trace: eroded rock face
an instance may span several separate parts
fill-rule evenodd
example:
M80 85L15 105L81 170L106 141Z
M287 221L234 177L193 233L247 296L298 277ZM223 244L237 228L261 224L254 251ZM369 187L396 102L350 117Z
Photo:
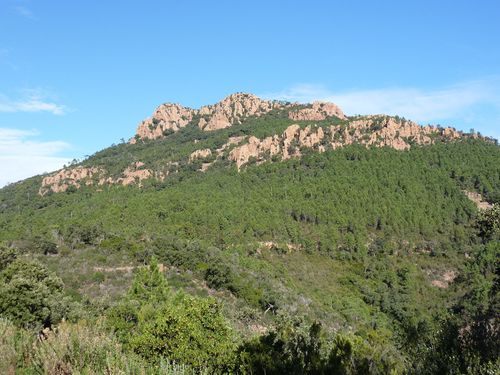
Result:
M167 103L159 106L155 111L152 117L148 118L140 123L137 129L137 136L141 139L155 139L164 137L167 132L175 132L189 124L196 112L195 110L176 104ZM130 142L135 143L137 138L132 138Z
M191 154L189 158L191 162L192 161L196 159L203 159L208 157L212 155L212 151L211 150L207 148L208 149L203 149L197 150L192 153Z
M163 138L171 132L176 132L193 121L201 129L205 131L213 131L230 127L236 124L240 124L244 119L253 116L259 117L275 109L284 109L291 108L296 104L264 100L252 94L236 93L225 98L216 104L204 106L199 109L192 109L176 104L169 103L160 105L155 111L153 115L140 123L137 129L136 136L129 141L134 144L139 140ZM295 121L320 121L332 116L342 119L346 119L345 115L336 104L324 102L314 102L310 107L289 112L289 118Z
M282 159L287 159L293 156L300 156L300 147L305 147L312 148L319 145L324 136L324 132L322 128L308 126L302 130L299 125L295 124L288 127L280 136L278 135L267 137L261 140L252 136L248 139L248 143L242 145L234 148L229 154L229 159L236 163L238 170L252 158L259 162L278 155Z
M313 103L311 108L305 108L298 110L289 112L289 118L295 121L321 121L333 116L337 117L345 121L346 117L340 108L336 105L332 103L317 101Z
M79 166L74 168L65 168L52 175L44 177L39 191L39 195L44 195L50 191L57 193L66 191L72 186L76 188L80 188L82 183L86 185L90 185L94 184L93 178L97 178L104 173L104 169L97 167L83 167Z
M411 121L386 116L377 115L373 116L368 116L352 121L346 126L337 125L329 127L333 140L331 145L334 149L355 143L359 143L367 146L386 147L390 147L399 150L406 150L410 148L411 144L424 145L429 145L434 143L434 137L439 136L449 140L456 139L464 135L452 128L440 128L432 126L421 126Z
M72 186L78 189L83 185L90 186L96 186L121 184L125 186L135 184L141 187L141 181L153 177L161 180L164 178L161 173L155 173L148 169L144 168L144 163L140 162L130 164L123 172L121 176L116 178L110 177L106 177L107 173L105 169L100 167L83 167L65 168L52 175L44 177L39 192L40 195L44 195L51 191L55 193L64 192Z
M202 129L208 131L221 129L229 127L234 124L239 124L244 119L251 116L260 116L274 109L280 108L284 108L285 104L275 101L266 101L252 94L238 93L231 95L214 105L200 107L199 114L203 116L207 116L209 120L201 119L198 125Z
M434 137L440 137L449 140L456 139L464 135L452 128L441 128L430 126L420 126L413 122L385 116L367 116L350 122L346 125L332 125L327 129L328 135L322 127L308 126L303 129L297 124L291 125L280 135L265 138L261 140L255 137L250 137L247 143L232 149L228 158L236 163L238 170L252 159L258 162L271 159L276 155L283 160L300 155L300 148L310 148L322 152L329 148L334 149L356 143L371 147L390 147L400 151L409 149L412 144L423 145L429 145L434 143Z
M200 117L196 124L201 129L207 131L212 131L226 128L238 123L251 116L260 116L274 109L284 108L290 105L277 101L269 101L261 99L253 94L235 93L225 98L221 101L213 105L204 106L199 109L193 109L170 103L163 104L157 108L151 117L141 122L137 129L136 136L130 140L130 143L136 143L138 139L156 139L165 137L170 132L176 132L193 121L195 116Z
M118 178L109 182L111 184L120 184L125 186L133 184L137 184L141 187L141 181L150 178L154 176L154 174L151 170L143 168L145 163L140 162L136 162L131 165L124 170L121 177Z

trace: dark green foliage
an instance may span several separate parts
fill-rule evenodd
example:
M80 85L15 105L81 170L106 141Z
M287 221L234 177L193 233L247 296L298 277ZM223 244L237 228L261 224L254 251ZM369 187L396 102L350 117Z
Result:
M326 340L319 323L314 323L307 327L301 324L298 320L292 321L286 320L281 322L277 329L244 344L239 348L240 367L249 373L256 374L329 374L378 374L401 373L404 367L402 360L384 339L375 332L371 332L368 338L364 338L358 335L349 335L335 334L330 342Z
M183 293L175 293L170 290L154 259L148 268L141 268L137 272L132 285L125 299L112 309L109 315L109 324L117 335L128 348L149 361L158 362L163 359L186 364L197 370L208 369L213 373L225 373L231 371L235 364L235 344L232 332L221 312L219 304L213 299L204 299L189 296Z
M287 321L281 323L277 330L268 333L253 340L243 344L239 350L239 355L241 363L240 367L253 374L318 374L323 373L324 366L321 349L322 343L321 336L321 325L317 323L311 325L308 331L302 327L298 321L292 322Z
M0 271L0 316L8 318L19 326L40 327L48 327L71 315L72 304L69 298L65 297L63 293L63 284L60 278L40 264L19 259L14 261L10 256L9 263Z
M39 237L32 240L32 246L34 250L44 255L53 255L58 253L58 249L57 244L49 240L42 238Z
M490 209L482 212L479 217L478 224L479 234L481 238L485 241L498 240L500 239L500 203L495 205Z
M10 248L0 245L0 272L1 272L15 260L18 256L18 254L16 250L12 248Z
M208 368L214 373L226 373L233 369L235 360L234 347L230 331L215 300L194 298L186 295L182 295L159 306L154 316L147 321L139 321L139 332L130 339L130 346L134 351L150 361L157 361L162 358L166 358L177 363L187 364L196 369Z
M446 374L450 373L467 374L489 374L496 373L500 367L500 243L498 239L498 232L493 229L498 221L498 207L495 207L481 214L478 225L480 234L486 243L480 247L479 252L468 262L464 273L459 279L457 284L467 291L452 308L449 315L442 320L439 328L425 345L418 356L427 360L423 362L422 367L416 366L418 373L435 374Z

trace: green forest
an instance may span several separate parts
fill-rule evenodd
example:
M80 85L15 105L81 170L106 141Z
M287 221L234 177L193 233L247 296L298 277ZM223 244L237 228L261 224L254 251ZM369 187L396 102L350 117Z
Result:
M38 194L43 176L34 177L0 189L0 373L41 374L499 374L500 362L499 290L500 256L500 149L498 143L470 137L398 151L390 147L370 148L355 144L321 153L303 148L301 158L248 164L239 171L223 154L206 172L198 171L203 161L214 161L215 157L189 162L189 154L198 149L218 149L231 137L251 134L261 138L281 132L292 123L282 112L274 111L226 129L205 133L192 124L162 139L113 145L72 166L99 166L116 175L136 160L155 170L167 171L176 160L176 172L161 180L150 178L138 186L83 186L56 193ZM487 209L479 209L466 193L476 193L489 204Z

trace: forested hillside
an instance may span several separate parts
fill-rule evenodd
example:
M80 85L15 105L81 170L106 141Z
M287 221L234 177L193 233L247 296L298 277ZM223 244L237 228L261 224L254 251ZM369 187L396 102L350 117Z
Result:
M422 127L403 118L384 116L346 117L337 106L326 103L307 105L266 101L244 94L234 94L218 104L194 110L171 104L160 106L152 117L140 123L137 135L128 142L112 146L55 173L35 177L0 189L0 326L3 333L0 343L0 372L101 373L404 374L495 374L499 365L498 285L499 259L500 149L496 141L450 128Z

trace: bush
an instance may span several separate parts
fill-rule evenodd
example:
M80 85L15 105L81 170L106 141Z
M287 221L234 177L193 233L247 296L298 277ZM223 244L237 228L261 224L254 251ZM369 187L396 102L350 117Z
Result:
M156 365L150 365L137 355L124 351L121 345L113 335L107 333L101 321L93 322L82 321L76 324L64 322L51 331L47 330L44 334L44 338L40 339L28 331L17 328L8 321L0 320L0 373L5 374L11 373L36 374L125 374L164 374L171 375L194 374L194 371L186 366L172 364L166 361L161 361ZM201 373L205 373L202 369Z
M235 343L232 331L222 314L220 306L215 300L189 296L180 292L175 293L170 289L154 258L149 268L142 268L137 271L132 286L123 300L109 312L108 323L126 346L147 360L156 363L167 360L187 365L198 371L208 369L212 373L223 373L231 371L235 364Z
M185 295L179 295L173 303L165 303L156 313L154 319L144 322L139 322L140 333L131 339L131 348L149 361L158 362L161 358L188 365L198 370L207 368L214 373L225 373L233 369L235 360L235 346L231 331L221 313L219 305L212 299L204 299L196 298Z
M370 332L364 337L352 334L346 335L336 334L331 342L326 340L319 323L313 323L309 327L296 320L283 319L275 330L243 344L239 350L239 367L251 374L340 374L344 375L367 374L398 374L403 373L403 362L384 337L375 331Z
M69 298L64 296L62 280L44 266L35 262L16 259L0 272L0 315L9 319L19 326L42 327L48 327L69 316L75 307Z

